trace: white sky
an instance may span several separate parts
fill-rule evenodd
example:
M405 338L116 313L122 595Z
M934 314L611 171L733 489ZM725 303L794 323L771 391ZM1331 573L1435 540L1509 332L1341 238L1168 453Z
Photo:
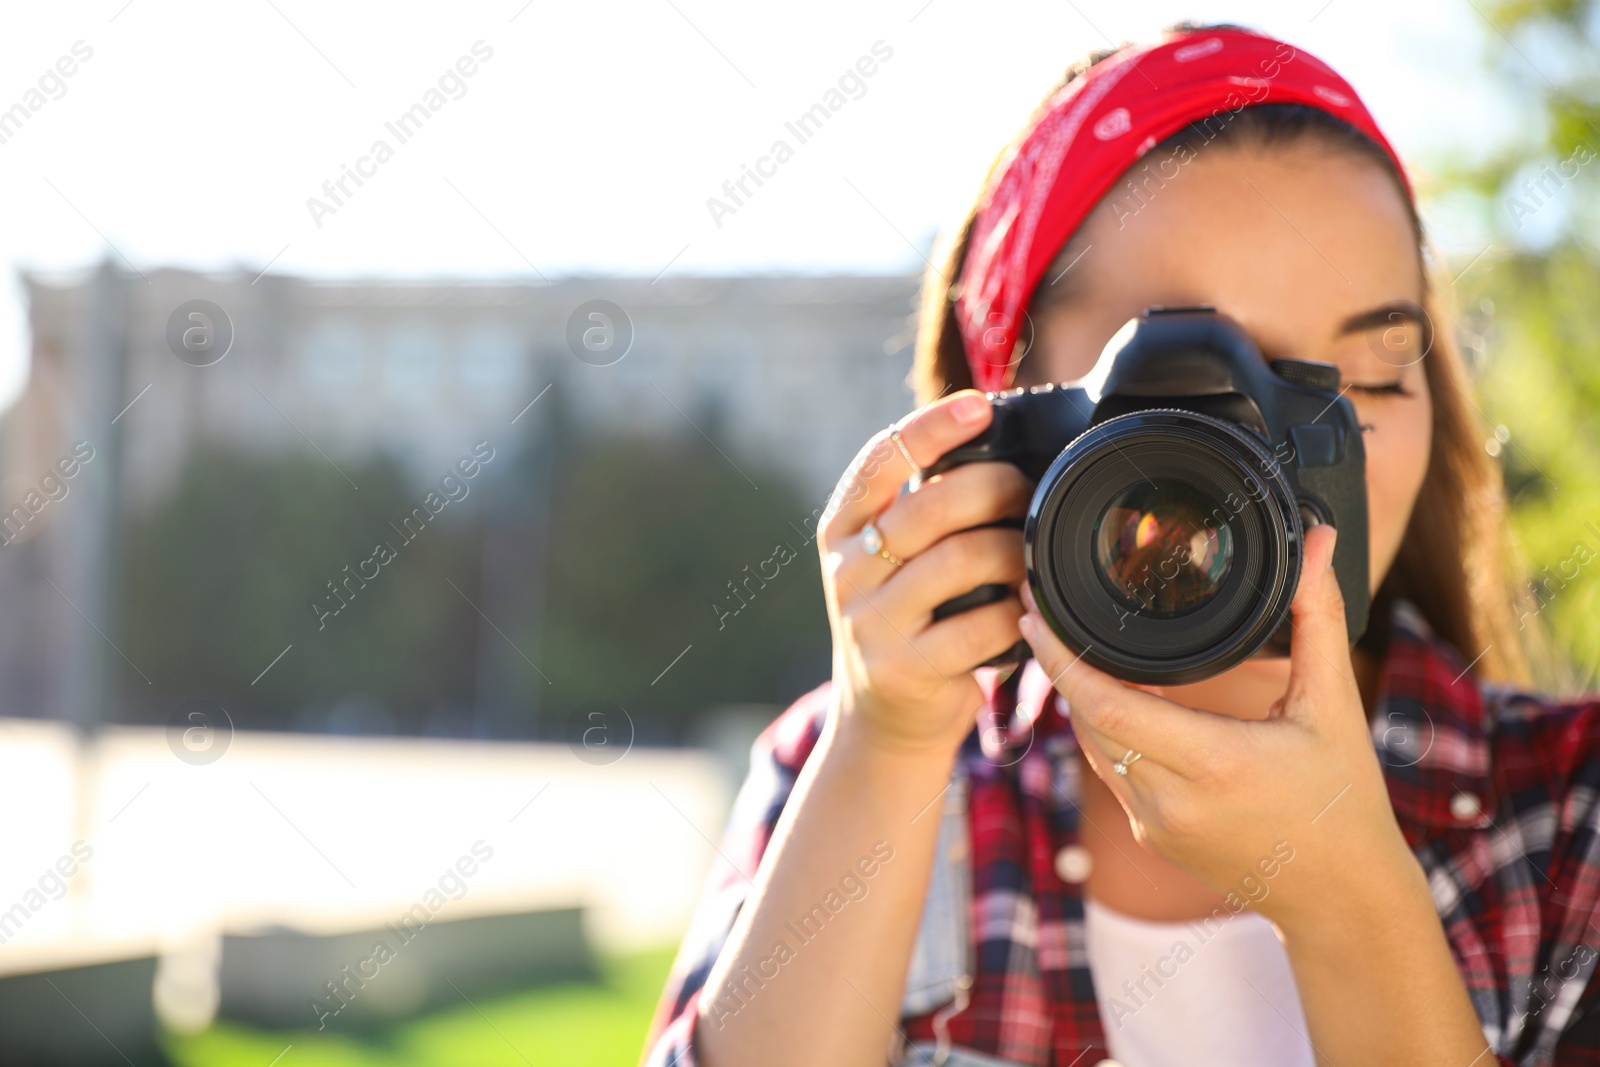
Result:
M989 161L1071 60L1108 39L1145 38L1180 17L1239 22L1277 34L1327 60L1356 85L1404 156L1423 169L1447 153L1478 152L1514 128L1515 112L1483 71L1488 28L1467 0L1250 0L1207 2L952 0L764 5L707 0L577 4L538 0L326 4L303 0L105 0L95 3L16 6L0 39L0 110L19 100L80 39L94 54L0 151L0 262L14 268L70 270L99 260L108 243L133 266L263 269L326 276L556 276L567 272L910 271L940 222L963 209ZM719 229L705 203L785 132L782 123L804 111L880 39L894 52L852 100ZM402 145L384 129L481 38L494 53L414 139ZM343 207L316 226L305 202L383 136L397 151ZM21 310L8 285L0 298L0 407L10 403L25 378ZM1460 252L1483 242L1439 214L1445 247Z

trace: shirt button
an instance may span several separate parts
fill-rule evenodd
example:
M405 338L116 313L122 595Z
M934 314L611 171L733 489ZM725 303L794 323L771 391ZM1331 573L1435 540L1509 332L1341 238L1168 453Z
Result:
M1058 877L1064 882L1072 884L1080 884L1086 881L1093 867L1093 860L1088 850L1081 845L1069 845L1060 849L1055 856L1054 865Z
M1474 793L1462 791L1454 794L1450 802L1450 809L1453 816L1462 821L1469 821L1474 819L1481 813L1482 805L1480 798Z

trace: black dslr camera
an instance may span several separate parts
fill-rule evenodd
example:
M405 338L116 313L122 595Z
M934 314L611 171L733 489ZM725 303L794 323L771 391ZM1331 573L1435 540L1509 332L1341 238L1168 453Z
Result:
M1089 663L1122 679L1145 684L1182 684L1213 676L1256 653L1288 655L1289 610L1301 574L1303 529L1326 522L1339 529L1334 562L1352 642L1365 631L1368 611L1367 499L1363 439L1352 404L1340 394L1339 371L1329 364L1280 359L1268 363L1236 321L1210 307L1150 308L1118 331L1089 375L1078 382L991 393L994 420L982 434L943 456L913 480L917 484L956 465L984 461L1010 461L1037 483L1023 526L1027 578L1041 613L1062 642ZM984 585L935 609L936 620L1007 596L1006 585ZM1031 654L1021 641L985 666L1019 663Z

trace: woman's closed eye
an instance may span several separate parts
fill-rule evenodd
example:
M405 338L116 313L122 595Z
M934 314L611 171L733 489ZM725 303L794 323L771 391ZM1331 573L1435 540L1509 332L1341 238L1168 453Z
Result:
M1371 396L1395 396L1410 397L1415 395L1411 389L1407 388L1403 379L1396 379L1388 382L1350 383L1348 387L1352 391Z

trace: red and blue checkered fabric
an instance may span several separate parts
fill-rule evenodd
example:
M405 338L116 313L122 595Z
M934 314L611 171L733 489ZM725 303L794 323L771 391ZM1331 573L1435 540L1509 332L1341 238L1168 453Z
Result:
M1402 601L1395 608L1371 732L1399 824L1427 876L1444 931L1491 1048L1504 1066L1600 1067L1600 984L1591 980L1600 954L1600 696L1559 702L1529 692L1475 681L1462 655L1435 636L1414 607ZM969 782L971 987L965 1007L947 1018L952 1045L1026 1067L1068 1067L1098 1063L1109 1054L1085 949L1082 886L1059 878L1054 857L1079 840L1077 743L1043 674L1033 662L1004 685L990 679L980 724L1036 720L1009 756L981 742L996 732L975 728L956 757ZM713 870L660 1002L643 1061L645 1067L693 1067L696 1014L705 979L724 944L790 791L824 724L830 697L826 683L795 701L756 741L749 777L740 791ZM935 1041L935 1010L900 1020L912 1043Z

